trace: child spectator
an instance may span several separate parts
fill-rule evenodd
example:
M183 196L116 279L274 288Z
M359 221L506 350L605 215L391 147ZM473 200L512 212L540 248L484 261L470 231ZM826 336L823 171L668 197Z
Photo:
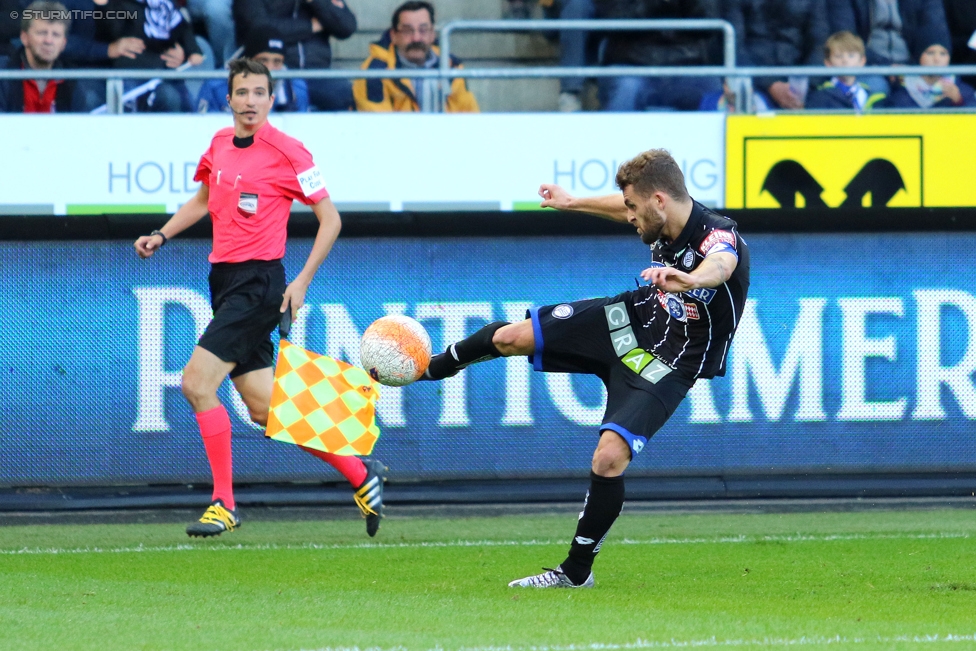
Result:
M889 108L943 108L976 107L976 92L972 86L957 80L954 75L943 76L935 75L910 75L905 77L895 88L886 104ZM922 53L919 62L921 66L940 67L950 65L950 53L944 45L933 44Z
M806 108L810 109L835 110L852 109L859 112L870 110L879 102L885 99L885 95L880 93L871 93L867 85L858 81L856 76L833 76L811 93L807 99ZM848 31L840 31L830 36L824 46L824 65L828 67L848 68L865 66L866 62L865 44L860 37Z

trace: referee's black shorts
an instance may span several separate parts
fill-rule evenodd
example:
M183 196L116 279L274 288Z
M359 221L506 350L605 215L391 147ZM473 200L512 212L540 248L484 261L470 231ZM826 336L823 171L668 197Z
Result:
M286 286L284 269L280 260L265 261L256 260L237 263L213 263L209 278L209 283L214 317L197 344L224 361L237 364L230 374L232 378L256 370L274 366L274 348L270 336L280 321L280 308Z
M536 371L592 374L601 378L607 389L608 397L607 406L600 430L613 430L628 443L633 456L640 452L652 436L666 423L694 383L694 379L672 369L645 350L638 347L634 329L638 322L634 316L629 292L615 297L586 300L530 309L527 316L532 322L535 345L535 352L529 359Z

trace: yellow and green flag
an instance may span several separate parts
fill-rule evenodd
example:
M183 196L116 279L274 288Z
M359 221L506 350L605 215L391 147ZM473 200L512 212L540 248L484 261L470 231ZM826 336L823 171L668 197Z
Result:
M375 418L375 404L379 394L377 385L365 370L341 361L306 350L281 339L266 434L269 438L310 448L345 456L370 454L380 433Z

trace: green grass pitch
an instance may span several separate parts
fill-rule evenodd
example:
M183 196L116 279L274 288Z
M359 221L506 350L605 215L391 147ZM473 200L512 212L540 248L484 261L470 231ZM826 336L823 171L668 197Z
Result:
M515 590L506 583L561 561L575 522L574 514L460 518L388 517L376 539L367 539L360 521L245 522L243 529L213 540L191 542L177 525L8 526L0 528L0 650L140 649L235 650L366 649L489 649L555 651L657 648L753 648L976 649L976 515L968 510L738 515L672 515L629 513L624 509L595 565L596 587L590 590Z

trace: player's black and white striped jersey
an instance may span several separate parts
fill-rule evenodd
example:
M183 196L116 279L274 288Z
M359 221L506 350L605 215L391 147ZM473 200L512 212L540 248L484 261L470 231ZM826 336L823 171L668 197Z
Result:
M736 254L739 262L729 280L716 288L700 289L676 294L663 292L652 286L643 286L632 294L634 311L639 325L635 329L639 345L669 366L695 378L709 378L724 374L730 344L742 314L749 286L749 250L738 232L736 222L694 202L692 213L680 236L673 242L659 241L652 245L652 266L671 266L688 273L699 266L708 254L722 251Z

